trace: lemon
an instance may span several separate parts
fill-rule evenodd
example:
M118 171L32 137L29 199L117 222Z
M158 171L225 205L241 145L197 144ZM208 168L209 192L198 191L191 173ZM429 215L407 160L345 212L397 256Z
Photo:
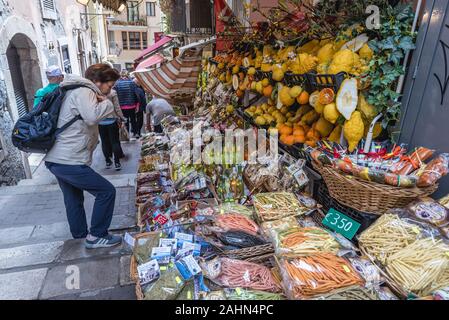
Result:
M332 103L325 106L323 111L323 115L326 120L333 124L335 124L340 115L339 111L338 111L335 103Z
M292 87L289 91L290 96L295 99L296 98L301 94L303 90L302 87L298 86L293 86L295 87Z

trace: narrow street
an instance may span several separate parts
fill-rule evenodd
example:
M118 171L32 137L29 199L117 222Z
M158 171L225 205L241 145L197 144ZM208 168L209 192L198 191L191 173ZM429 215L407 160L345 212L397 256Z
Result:
M73 240L68 227L62 194L54 177L42 162L35 172L34 179L24 180L17 186L0 188L0 288L0 299L135 299L134 287L129 280L129 269L130 251L126 244L111 249L85 250L83 240ZM110 181L117 189L115 209L111 227L112 233L123 234L134 229L136 224L134 198L135 194L134 185L139 153L139 142L132 142L122 144L127 157L122 162L122 170L117 172L113 169L105 169L104 162L100 147L96 149L92 167ZM66 286L66 281L73 269L72 265L79 268L79 289L71 289ZM93 197L86 193L85 207L89 222L94 201Z

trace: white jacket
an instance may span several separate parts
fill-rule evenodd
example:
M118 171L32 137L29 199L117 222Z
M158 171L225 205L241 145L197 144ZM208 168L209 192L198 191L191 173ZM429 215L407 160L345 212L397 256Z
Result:
M44 158L44 161L68 165L90 165L92 162L92 155L98 143L98 123L103 119L115 114L113 103L109 99L99 103L96 95L103 95L93 82L82 77L71 75L67 75L65 79L60 85L62 88L71 85L82 85L87 86L68 91L64 99L62 104L58 122L58 129L75 117L81 115L82 119L75 122L58 136L54 145Z

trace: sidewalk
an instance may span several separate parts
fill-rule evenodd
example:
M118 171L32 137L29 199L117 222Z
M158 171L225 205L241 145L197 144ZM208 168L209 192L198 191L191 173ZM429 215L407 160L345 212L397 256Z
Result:
M135 299L134 287L129 279L129 268L130 250L125 244L117 248L94 250L85 250L83 240L73 240L69 231L62 194L53 175L41 164L36 170L33 180L24 180L17 186L0 188L0 299ZM104 168L104 160L99 146L94 154L93 168L112 182L117 189L116 203L111 228L112 232L118 234L135 230L136 221L134 199L135 195L134 184L140 148L138 142L123 144L124 151L128 157L122 163L122 172ZM89 222L94 201L92 196L86 193L85 207ZM76 277L79 269L79 290L72 277Z

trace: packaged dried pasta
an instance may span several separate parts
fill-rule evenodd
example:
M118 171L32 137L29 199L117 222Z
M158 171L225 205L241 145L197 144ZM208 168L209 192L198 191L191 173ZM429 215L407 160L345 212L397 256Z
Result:
M364 256L359 256L353 257L348 258L351 264L358 273L363 279L365 283L365 288L375 288L379 287L384 282L384 278L382 277L378 268L368 257Z
M385 263L385 268L389 276L398 284L408 292L415 294L421 297L431 295L435 290L449 285L449 279L448 275L449 265L449 246L440 239L427 238L418 239L409 245L401 249L388 257Z
M318 227L293 227L279 232L275 239L276 255L283 257L291 257L304 256L319 253L330 253L337 254L340 249L340 245L339 244L330 233L323 229Z
M273 193L262 193L258 194L253 197L253 201L256 212L258 216L261 221L271 221L280 219L286 217L290 216L303 215L308 210L301 205L296 197L293 193L283 192L275 192Z
M227 300L285 300L285 298L282 294L256 290L250 290L241 288L237 288L233 289L229 288L224 290L226 295Z
M310 299L317 296L332 292L339 289L352 286L363 286L364 282L348 261L331 253L319 253L308 256L291 259L283 259L281 262L281 272L283 276L283 285L287 296L291 299Z
M369 289L365 287L357 286L351 286L353 287L341 288L343 289L334 290L333 292L318 296L313 300L364 300L362 301L369 300L380 300L376 291L372 289Z
M429 162L425 167L422 173L419 178L417 185L419 187L426 187L430 186L434 184L442 177L446 175L449 171L449 154L445 153L440 155L436 158Z
M201 264L204 276L220 286L231 288L242 288L272 292L280 292L280 287L276 282L270 270L265 266L250 262L226 258L216 258L212 260L203 262Z
M154 232L152 233L148 233L147 236L139 238L135 241L135 245L133 250L133 254L137 261L139 265L147 262L151 260L151 252L154 247L159 247L159 240L161 237L161 232Z
M185 286L185 282L182 277L181 273L180 273L175 265L171 264L165 266L165 270L161 269L161 274L158 280L142 288L144 295L144 300L174 300L182 290Z
M415 220L399 216L397 213L389 213L383 215L379 218L367 229L359 235L358 240L360 249L370 257L378 261L382 264L385 264L388 258L395 253L411 244L419 238L437 236L437 232L428 226Z

